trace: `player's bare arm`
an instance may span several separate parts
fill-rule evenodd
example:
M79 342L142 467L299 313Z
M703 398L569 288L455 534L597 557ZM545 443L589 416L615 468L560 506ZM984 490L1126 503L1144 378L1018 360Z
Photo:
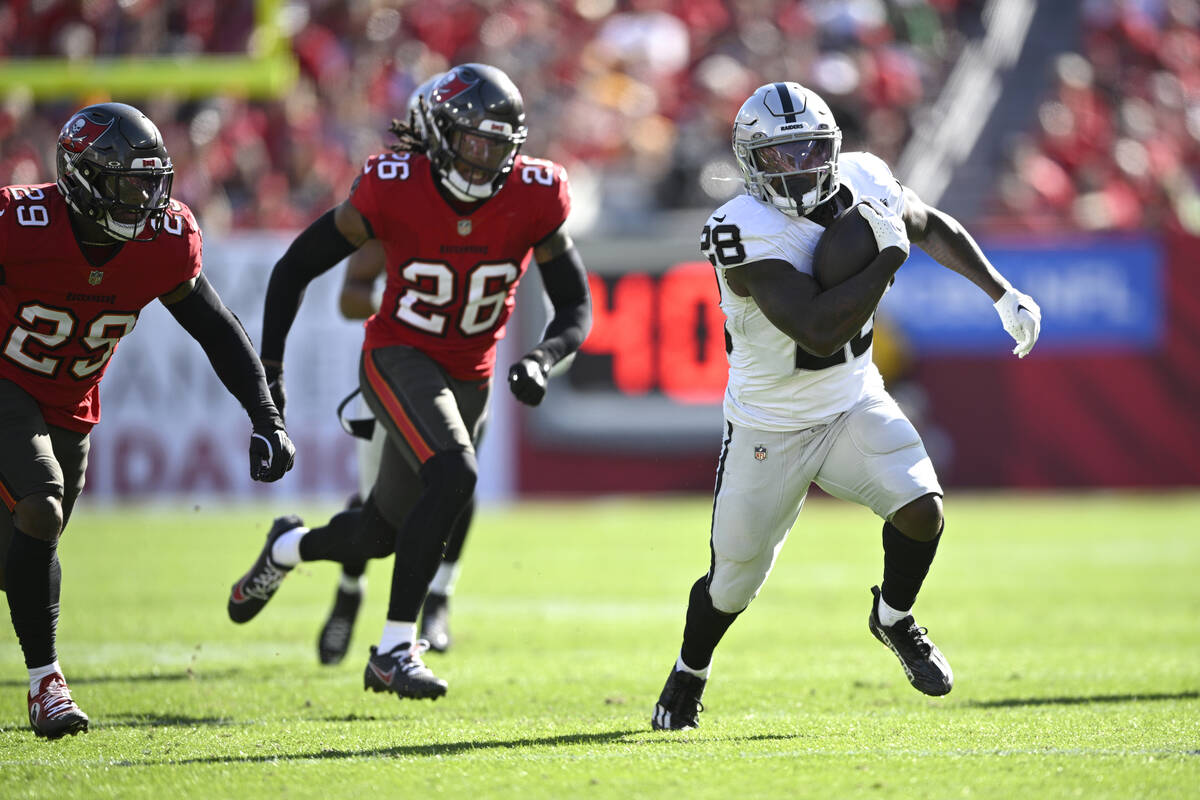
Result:
M966 277L982 289L995 303L1012 285L992 266L971 234L952 216L923 202L911 188L904 187L905 202L903 218L910 240L918 245L940 264Z
M376 283L385 270L386 259L382 245L377 239L369 239L349 257L339 297L339 308L342 315L348 319L366 319L377 311Z
M870 318L893 276L905 260L906 254L897 248L888 246L864 270L831 289L822 291L815 279L782 260L768 259L728 269L724 273L730 289L740 296L753 298L768 320L810 353L823 357L833 354L861 330Z
M226 388L246 410L252 425L250 464L252 479L269 482L280 479L293 465L295 449L285 431L282 417L271 397L264 369L243 327L201 273L161 296L160 300L180 324L203 348L215 372Z
M554 311L541 342L510 368L508 377L510 389L519 400L529 405L539 405L545 394L547 377L553 366L578 350L590 330L592 322L591 305L586 273L582 260L565 226L560 227L536 245L533 251L545 289Z
M994 268L970 233L952 216L923 202L911 188L904 187L905 205L903 218L910 240L916 243L940 264L966 277L982 289L992 301L1006 331L1014 338L1016 345L1012 352L1022 358L1031 351L1040 333L1041 310L1033 298L1015 289L1009 281Z

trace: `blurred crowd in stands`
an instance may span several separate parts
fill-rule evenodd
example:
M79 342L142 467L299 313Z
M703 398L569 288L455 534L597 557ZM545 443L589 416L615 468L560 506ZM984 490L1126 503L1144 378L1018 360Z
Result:
M283 98L260 100L224 96L192 101L158 94L128 99L159 123L177 167L175 195L193 206L210 235L232 228L299 228L344 197L364 158L388 144L387 127L418 83L453 64L474 60L495 64L510 74L525 95L530 136L525 152L563 162L572 175L576 230L637 231L660 209L708 207L742 189L727 143L733 114L751 90L768 79L798 79L825 95L846 133L845 149L870 149L895 165L918 107L933 101L966 40L981 35L982 0L295 0L283 4L279 19L300 64L301 79ZM1041 107L1036 129L1013 148L1012 164L998 171L999 189L990 217L998 227L1131 228L1162 225L1164 213L1194 193L1200 126L1196 0L1085 0L1084 53L1059 59L1057 87ZM0 5L0 59L33 56L85 59L93 56L245 52L254 48L255 0L14 0ZM75 107L101 98L35 99L15 87L0 87L0 185L51 180L56 132Z
M1125 231L1179 226L1200 234L1200 2L1193 0L1083 0L1081 51L1059 56L1049 92L1039 107L1035 126L1012 146L1010 162L1000 174L992 227L1016 231L1109 230Z

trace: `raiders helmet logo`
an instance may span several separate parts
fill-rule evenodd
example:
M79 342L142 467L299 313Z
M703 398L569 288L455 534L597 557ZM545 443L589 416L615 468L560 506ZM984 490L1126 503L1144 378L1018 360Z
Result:
M756 445L754 449L754 459L761 462L767 460L768 456L767 447L760 445Z

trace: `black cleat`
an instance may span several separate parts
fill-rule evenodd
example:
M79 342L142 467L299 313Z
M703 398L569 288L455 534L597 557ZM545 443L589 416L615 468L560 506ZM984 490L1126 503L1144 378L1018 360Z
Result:
M281 534L304 525L299 516L289 515L275 519L267 535L265 545L253 566L232 586L227 608L230 619L236 623L246 623L258 614L273 595L291 568L279 565L270 557L271 549Z
M318 654L320 663L326 665L335 665L340 663L347 653L353 630L363 597L363 591L349 592L339 586L335 596L335 601L329 616L320 633L318 641Z
M452 642L448 625L448 596L440 593L429 592L422 606L419 637L429 642L429 649L435 652L444 653L450 648Z
M446 694L448 686L446 681L436 677L420 658L421 654L429 648L429 643L419 639L415 645L402 644L385 654L380 654L375 646L370 647L370 657L364 673L364 690L372 690L376 692L391 692L402 698L424 699L429 698L434 700Z
M652 727L656 730L685 730L698 728L698 715L704 708L701 699L707 680L678 669L672 671L660 695L652 716Z
M928 696L940 696L948 694L953 686L953 672L945 657L927 636L927 629L918 627L910 614L892 626L883 626L877 613L881 594L878 585L871 588L874 598L869 619L869 629L873 635L897 656L912 686Z
M60 673L52 673L41 680L36 694L31 693L27 695L29 716L31 727L38 737L53 739L88 731L89 718L74 702L64 678Z

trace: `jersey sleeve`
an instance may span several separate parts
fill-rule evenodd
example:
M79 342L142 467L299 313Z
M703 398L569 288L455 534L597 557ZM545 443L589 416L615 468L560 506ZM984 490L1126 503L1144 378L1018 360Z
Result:
M568 176L565 167L554 162L537 159L524 160L518 167L520 174L517 178L538 188L544 187L553 191L544 195L546 201L538 206L541 210L535 223L532 242L540 243L561 227L568 218L571 208L571 200ZM550 183L544 183L548 174Z
M7 262L8 242L10 235L12 197L7 187L1 187L0 192L0 268ZM0 273L0 282L3 277Z
M378 164L387 157L387 154L377 154L368 158L364 165L362 173L356 178L350 192L349 201L354 208L360 212L377 233L381 228L380 209L377 184L379 179Z
M843 154L838 167L848 172L859 195L873 197L882 200L886 206L901 215L904 209L904 198L903 187L895 177L886 163L876 155L862 151Z
M175 287L195 277L202 271L203 247L202 234L198 223L191 209L183 202L173 201L165 214L163 235L178 235L183 239L181 251L184 257L180 259ZM168 291L173 287L168 287Z
M782 260L791 263L792 258L783 245L784 237L780 235L786 226L786 220L772 209L765 209L747 195L741 195L720 208L709 217L701 235L701 251L719 271L763 260Z

